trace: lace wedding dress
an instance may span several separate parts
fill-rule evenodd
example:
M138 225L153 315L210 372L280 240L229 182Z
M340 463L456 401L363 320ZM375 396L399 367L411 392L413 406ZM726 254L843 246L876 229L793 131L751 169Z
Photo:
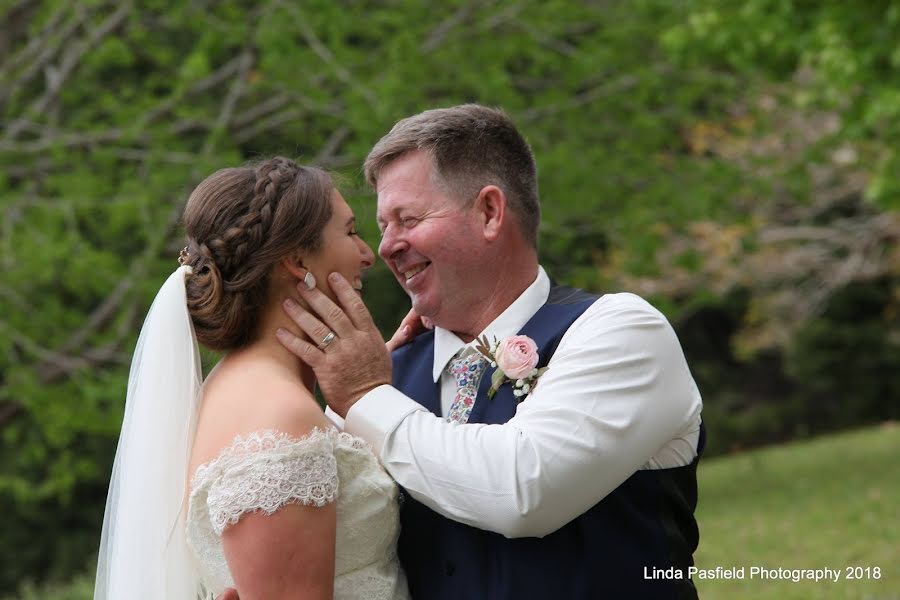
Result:
M399 532L398 489L363 441L335 429L315 430L299 440L273 431L256 432L237 439L214 459L198 468L191 483L187 521L187 541L199 561L204 586L215 595L233 584L220 541L222 532L246 513L260 511L269 514L290 503L320 506L336 500L337 526L334 598L341 600L404 600L408 598L406 582L396 556L396 544Z

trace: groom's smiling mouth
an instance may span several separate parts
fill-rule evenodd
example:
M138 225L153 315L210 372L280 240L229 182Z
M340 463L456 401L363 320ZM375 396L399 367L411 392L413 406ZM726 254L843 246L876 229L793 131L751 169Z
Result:
M408 284L420 273L428 267L432 263L426 262L415 266L409 269L402 272L407 284Z

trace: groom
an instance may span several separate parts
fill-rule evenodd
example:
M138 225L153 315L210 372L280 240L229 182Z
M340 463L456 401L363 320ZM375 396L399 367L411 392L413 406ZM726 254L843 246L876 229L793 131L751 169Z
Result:
M377 217L382 236L379 253L411 299L414 310L436 326L393 353L392 364L362 302L339 276L330 279L344 312L317 290L300 291L318 315L297 310L290 314L319 347L282 332L280 340L313 368L330 408L344 419L345 430L368 441L405 493L399 553L414 599L696 598L696 591L686 572L698 542L696 468L703 445L702 402L674 332L664 316L639 297L626 293L594 295L553 283L538 262L537 237L540 214L536 169L531 149L505 113L471 104L424 112L401 121L375 145L365 163L365 175L377 192ZM481 337L500 341L507 354L496 362L484 361L475 349ZM498 361L513 380L498 379ZM654 578L665 573L683 573L683 578Z

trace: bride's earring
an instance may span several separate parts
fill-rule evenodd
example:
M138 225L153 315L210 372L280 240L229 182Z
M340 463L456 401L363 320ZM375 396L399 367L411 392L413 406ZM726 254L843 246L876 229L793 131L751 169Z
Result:
M316 285L316 279L314 275L308 270L306 274L303 278L303 282L307 290L312 290Z

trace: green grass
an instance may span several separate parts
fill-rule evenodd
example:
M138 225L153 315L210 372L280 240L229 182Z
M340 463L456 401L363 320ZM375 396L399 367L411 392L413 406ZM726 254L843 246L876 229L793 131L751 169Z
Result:
M775 598L779 600L838 599L900 599L900 425L887 424L877 427L702 461L698 473L700 493L697 514L700 527L700 544L694 559L700 569L745 567L744 580L694 579L702 599ZM839 582L750 579L752 565L773 569L838 569L841 574ZM880 579L847 580L846 567L880 568Z

